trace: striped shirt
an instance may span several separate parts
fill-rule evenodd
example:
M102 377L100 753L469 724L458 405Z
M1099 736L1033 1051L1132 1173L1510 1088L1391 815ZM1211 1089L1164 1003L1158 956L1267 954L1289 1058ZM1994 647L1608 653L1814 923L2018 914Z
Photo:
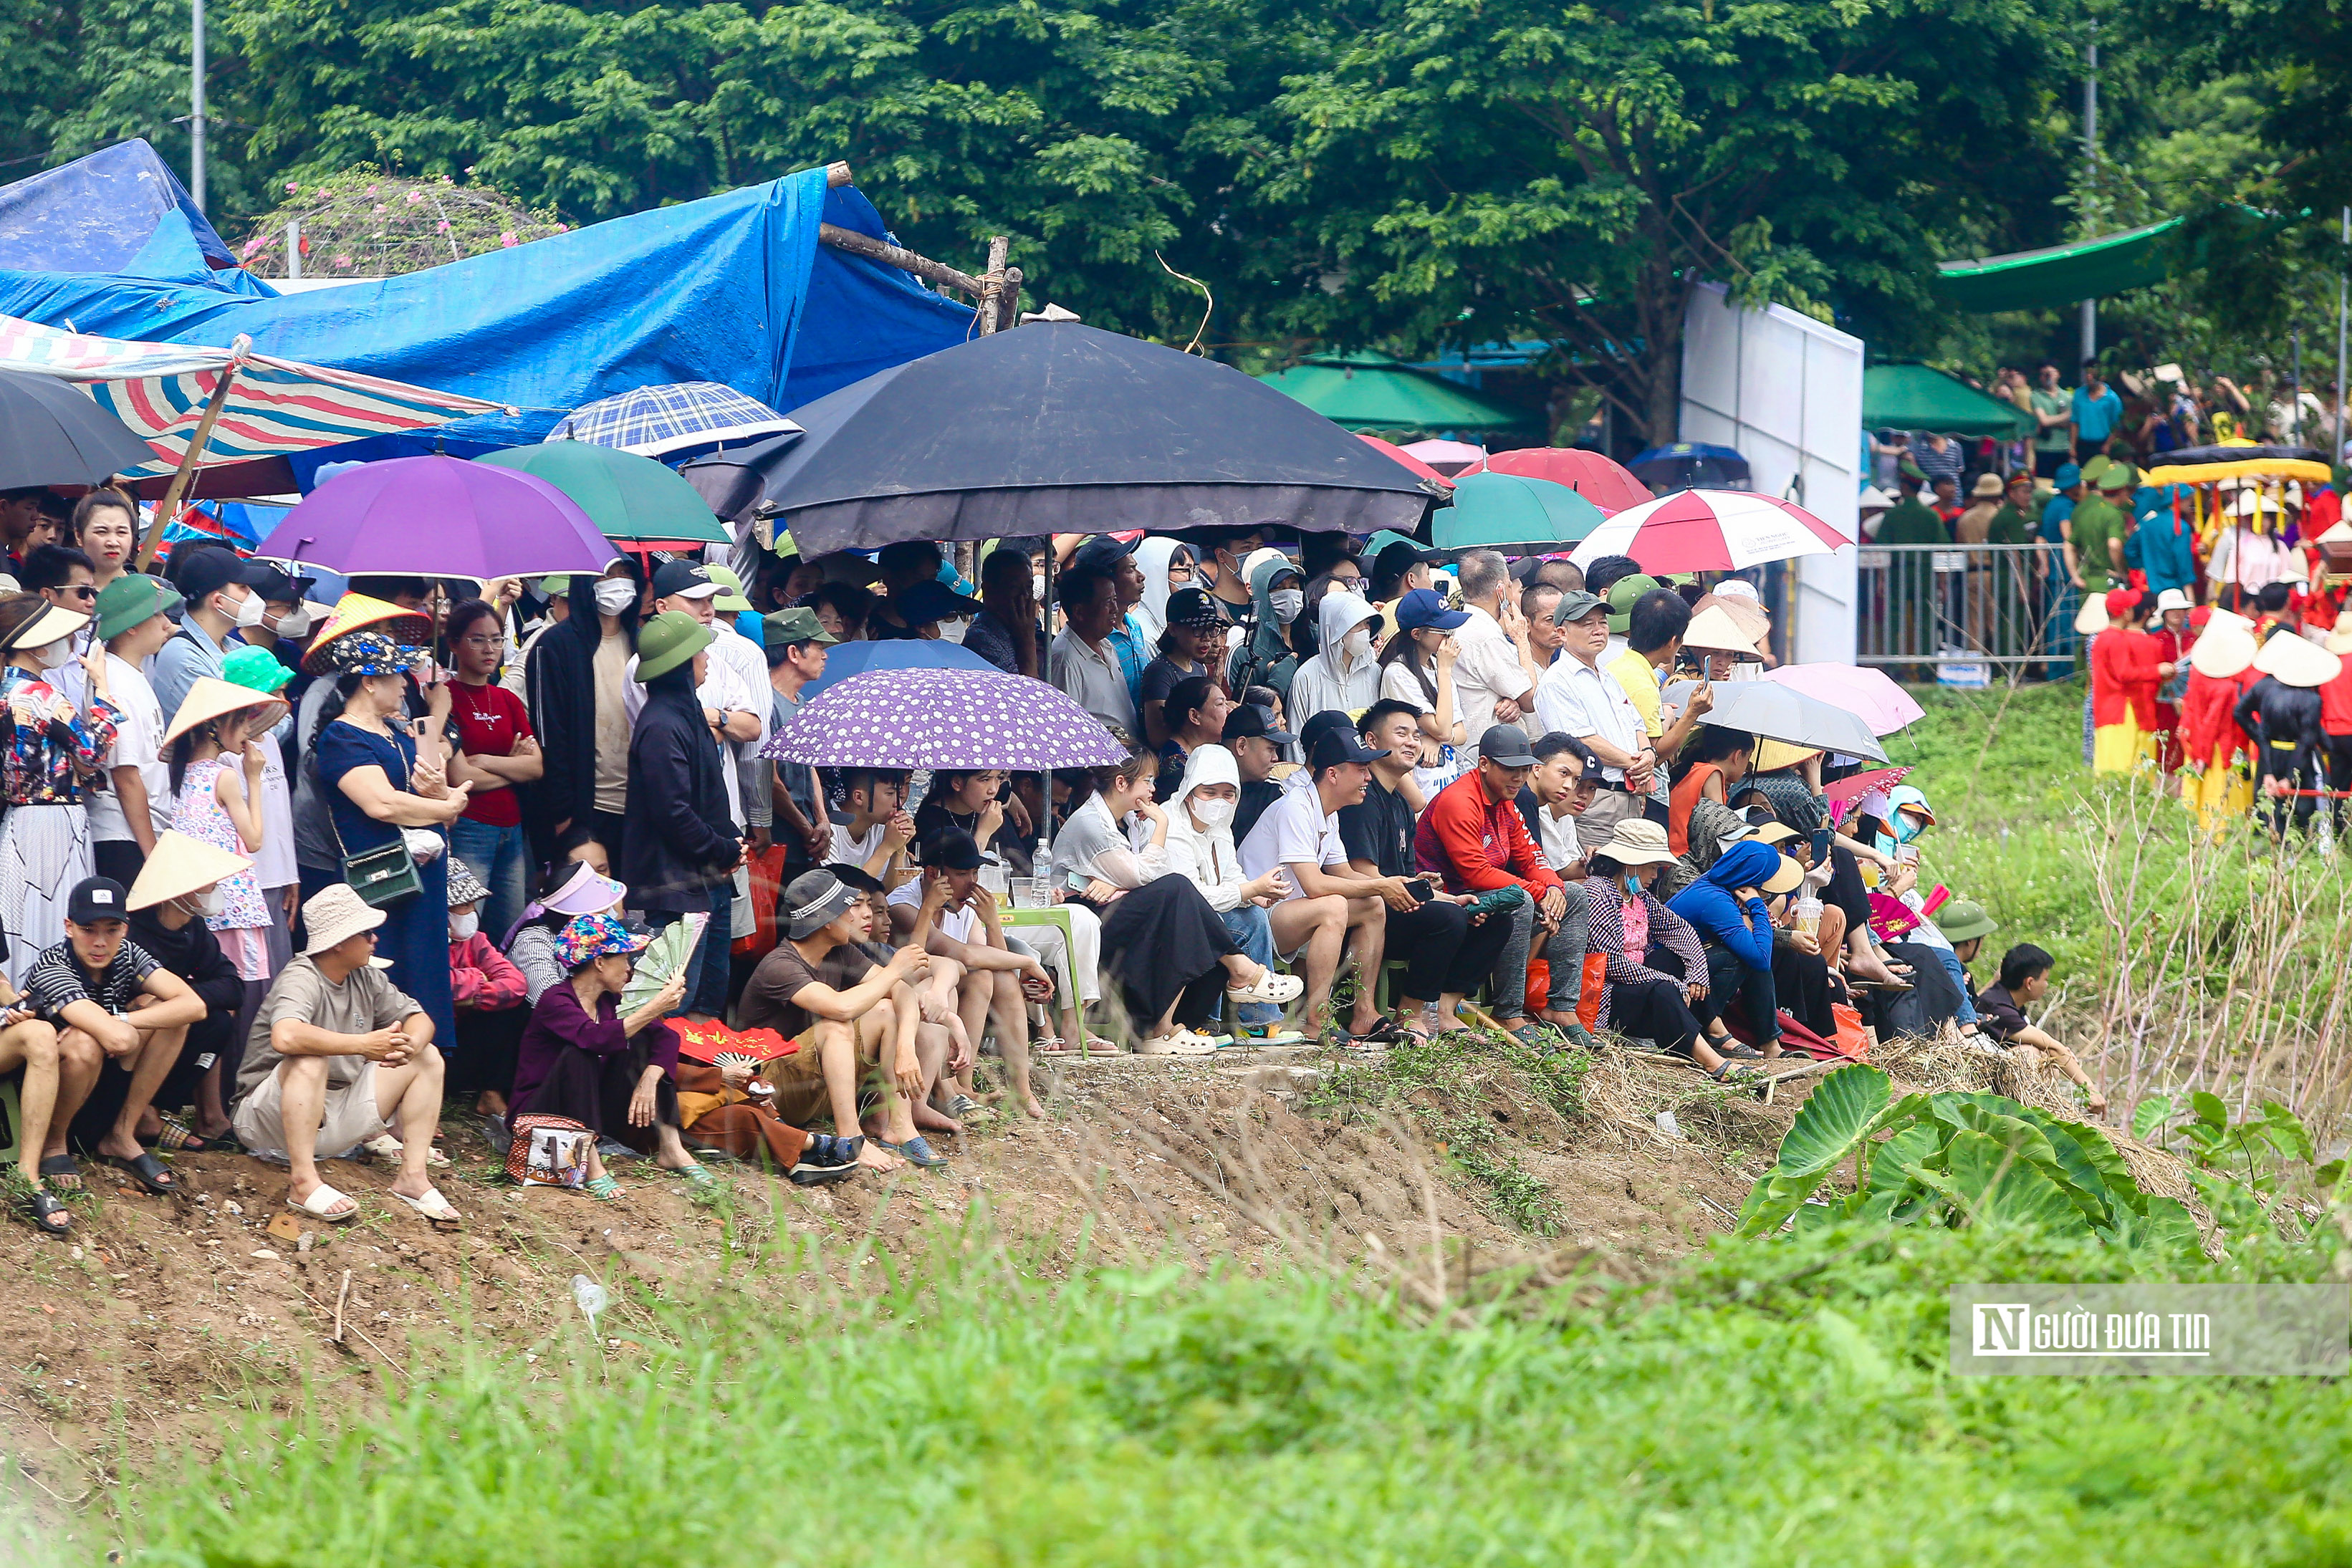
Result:
M67 940L42 951L27 974L22 988L26 1004L46 1019L61 1024L64 1007L89 999L111 1015L123 1016L142 990L144 981L161 965L135 942L124 941L106 971L93 982Z

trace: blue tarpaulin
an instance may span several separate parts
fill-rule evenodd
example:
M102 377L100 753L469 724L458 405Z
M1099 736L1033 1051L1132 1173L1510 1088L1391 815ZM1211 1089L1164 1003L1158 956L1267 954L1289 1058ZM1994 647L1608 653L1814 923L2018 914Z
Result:
M822 168L756 186L608 222L394 278L265 299L225 292L217 282L72 270L65 251L38 269L0 270L0 313L126 340L226 346L243 332L259 351L511 404L518 412L457 421L430 438L363 443L317 455L325 461L428 450L437 442L454 455L538 440L567 410L643 384L717 380L785 411L877 371L965 340L974 315L899 270L818 244L819 221L885 238L880 215L854 188L827 189Z
M275 291L236 269L236 260L170 168L145 141L133 139L0 188L0 268L38 271L117 273L145 278L178 281L254 297L274 297Z

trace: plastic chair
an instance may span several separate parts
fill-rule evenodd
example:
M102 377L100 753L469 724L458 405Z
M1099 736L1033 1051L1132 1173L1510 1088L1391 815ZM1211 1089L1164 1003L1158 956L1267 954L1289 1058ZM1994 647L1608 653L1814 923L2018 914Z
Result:
M0 1084L0 1110L5 1113L7 1145L0 1149L0 1166L13 1166L20 1160L23 1132L18 1080L12 1078Z

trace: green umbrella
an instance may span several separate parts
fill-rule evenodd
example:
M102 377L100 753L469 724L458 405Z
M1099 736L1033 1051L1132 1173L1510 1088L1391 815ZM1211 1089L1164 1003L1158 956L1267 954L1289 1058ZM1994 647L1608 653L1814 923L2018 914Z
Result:
M518 470L543 480L573 500L611 542L640 544L654 540L687 543L730 542L730 537L690 484L656 460L590 443L565 440L499 450L476 458L475 462Z
M1453 551L1487 547L1525 555L1561 550L1580 541L1600 526L1605 517L1593 503L1566 485L1509 474L1480 471L1456 479L1452 506L1433 512L1430 528L1435 548Z

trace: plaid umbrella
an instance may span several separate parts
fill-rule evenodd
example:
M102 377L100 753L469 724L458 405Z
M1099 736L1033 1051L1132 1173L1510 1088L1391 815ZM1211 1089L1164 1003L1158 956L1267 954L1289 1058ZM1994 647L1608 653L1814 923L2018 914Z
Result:
M812 700L761 751L776 760L827 767L1034 770L1112 765L1124 761L1128 752L1101 724L1060 690L1043 682L992 670L898 669L855 675Z
M651 457L716 448L725 444L801 431L799 425L760 402L721 382L699 382L648 386L585 404L555 425L545 440L583 442Z

